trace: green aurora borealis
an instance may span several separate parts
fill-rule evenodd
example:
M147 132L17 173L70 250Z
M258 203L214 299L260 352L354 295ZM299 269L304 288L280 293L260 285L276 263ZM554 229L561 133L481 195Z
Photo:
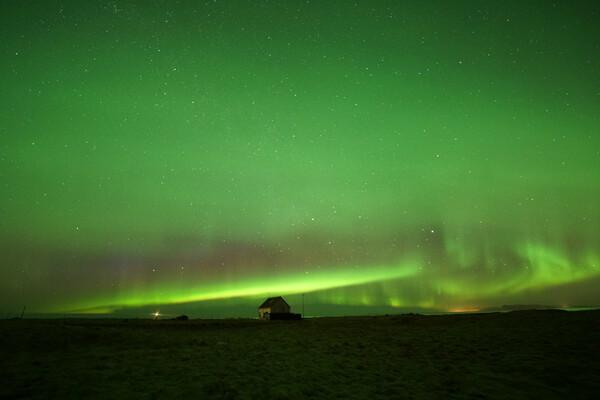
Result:
M289 295L297 313L301 292L317 315L320 305L364 306L448 310L509 304L600 304L600 32L600 3L592 1L425 1L214 1L3 1L1 9L0 206L0 312L19 313L24 305L33 312L107 312L181 305L206 300L236 307L242 317L268 295Z

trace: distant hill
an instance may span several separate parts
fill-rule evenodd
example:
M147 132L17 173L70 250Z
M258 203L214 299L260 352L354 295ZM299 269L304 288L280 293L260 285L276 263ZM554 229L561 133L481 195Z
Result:
M517 304L513 305L502 305L499 310L523 310L540 309L544 309L561 308L560 306L552 305L527 304Z

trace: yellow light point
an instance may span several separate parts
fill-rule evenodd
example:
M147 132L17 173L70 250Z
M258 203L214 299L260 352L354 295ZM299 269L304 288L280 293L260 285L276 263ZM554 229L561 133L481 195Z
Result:
M158 319L159 315L160 315L158 310L154 315L154 318L155 320Z

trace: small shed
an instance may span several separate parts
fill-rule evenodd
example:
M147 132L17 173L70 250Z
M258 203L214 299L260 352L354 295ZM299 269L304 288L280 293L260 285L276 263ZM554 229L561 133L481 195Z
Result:
M259 306L258 311L258 315L259 319L270 320L273 314L277 315L284 314L290 314L290 307L286 301L280 296L276 297L271 297L266 300Z

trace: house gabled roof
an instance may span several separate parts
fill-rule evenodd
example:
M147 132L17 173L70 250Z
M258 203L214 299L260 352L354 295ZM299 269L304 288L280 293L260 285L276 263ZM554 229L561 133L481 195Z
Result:
M270 308L279 301L281 301L287 305L289 308L289 304L280 296L276 296L278 297L271 297L265 300L259 307L260 308Z

